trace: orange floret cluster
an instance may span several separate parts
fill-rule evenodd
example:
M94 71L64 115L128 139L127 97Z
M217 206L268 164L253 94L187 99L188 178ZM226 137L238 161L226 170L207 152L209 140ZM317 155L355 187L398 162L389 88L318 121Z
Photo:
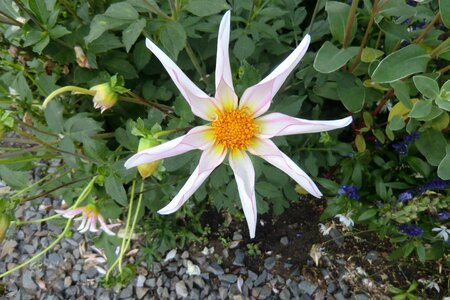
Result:
M235 110L224 112L219 115L217 120L212 123L213 129L214 127L216 141L231 150L242 149L240 150L246 149L256 132L256 127L254 119L242 109L240 110Z

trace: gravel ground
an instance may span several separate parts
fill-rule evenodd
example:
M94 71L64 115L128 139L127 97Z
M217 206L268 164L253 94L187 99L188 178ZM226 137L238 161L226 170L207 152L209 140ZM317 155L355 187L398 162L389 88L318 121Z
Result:
M27 267L10 275L2 280L6 290L4 295L5 299L165 299L336 299L370 299L366 294L352 292L346 282L351 274L347 270L346 261L333 263L326 257L322 257L321 268L311 268L311 270L319 270L321 274L308 274L308 266L313 266L314 262L310 260L306 266L296 266L282 261L281 257L269 256L264 261L264 271L256 272L258 268L246 265L247 255L241 248L227 249L217 254L212 247L190 252L175 249L169 252L163 261L149 266L143 263L138 266L137 275L129 285L121 289L110 289L100 286L101 275L96 267L105 267L95 262L100 256L87 239L89 235L81 235L75 231L70 238L66 238L45 255ZM47 246L62 229L47 223L36 223L20 227L2 242L0 254L0 274L12 268ZM59 204L57 200L44 199L38 207L27 203L16 212L18 218L28 220L40 218L48 214L47 209ZM273 268L281 264L282 275ZM225 260L232 261L231 265L217 263ZM338 277L334 267L340 265ZM281 243L288 245L286 238L282 238ZM243 237L237 232L234 239ZM133 263L135 257L128 257Z

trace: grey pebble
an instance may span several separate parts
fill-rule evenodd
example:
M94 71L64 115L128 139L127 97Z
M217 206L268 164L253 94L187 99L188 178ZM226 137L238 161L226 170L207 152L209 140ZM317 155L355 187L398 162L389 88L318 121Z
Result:
M368 296L364 294L357 294L353 297L356 297L353 299L358 300L369 300Z
M244 265L245 256L245 252L241 249L237 249L235 252L235 258L233 262L233 265L238 266L244 266L245 264Z
M136 295L137 299L141 299L146 295L149 290L149 288L139 287L137 288L136 289Z
M94 289L91 288L84 285L81 288L84 295L84 296L91 297L93 296L95 292Z
M223 269L220 265L216 263L213 263L208 266L207 265L206 271L212 273L217 276L220 275L224 274L224 270Z
M288 288L286 287L284 288L283 288L279 295L279 298L282 300L287 300L291 298L291 293L290 293Z
M264 286L263 286L259 294L258 299L266 299L271 295L272 291L270 286L266 285Z
M27 270L26 269L22 276L22 287L28 292L32 292L36 290L37 290L38 287L32 278L32 276L31 271Z
M176 293L178 297L183 297L183 298L188 296L188 290L184 282L182 281L178 281L175 286Z
M264 262L264 267L268 270L272 270L276 263L276 258L273 256L271 257L266 258Z
M145 276L141 275L138 275L136 282L136 286L137 288L141 288L143 287L146 280Z
M257 278L254 282L254 286L257 287L262 284L266 280L267 276L267 272L268 271L264 270L263 271Z
M234 232L233 235L233 241L238 241L243 239L243 238L242 234L238 232Z
M64 287L67 288L71 286L72 284L72 278L70 276L66 276L68 277L65 277L64 282Z
M152 289L156 287L156 279L154 278L150 278L145 281L145 286L146 286Z
M237 280L237 276L233 274L221 274L223 275L219 275L218 277L220 281L231 284L236 282Z
M132 296L133 294L133 287L131 284L129 285L124 289L120 292L119 297L120 299L124 299Z
M313 295L318 286L307 281L303 280L298 285L299 290L302 294L305 293L309 295Z

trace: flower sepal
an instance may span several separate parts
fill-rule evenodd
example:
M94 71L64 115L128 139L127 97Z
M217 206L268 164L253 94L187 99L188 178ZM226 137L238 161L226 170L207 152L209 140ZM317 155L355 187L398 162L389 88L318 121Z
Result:
M157 160L149 163L143 164L137 166L138 171L142 178L145 179L153 175L157 170L159 166L161 161ZM138 152L151 148L159 144L159 142L154 138L150 136L151 137L144 137L140 139L138 147Z

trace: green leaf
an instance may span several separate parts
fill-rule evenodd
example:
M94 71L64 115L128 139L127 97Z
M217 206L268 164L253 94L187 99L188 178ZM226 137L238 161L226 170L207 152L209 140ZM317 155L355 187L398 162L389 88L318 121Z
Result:
M373 208L371 209L366 210L358 217L358 221L364 221L369 219L373 217L377 214L378 210Z
M233 50L234 55L241 61L248 57L253 53L255 49L255 45L252 39L245 35L241 35L238 39L235 44Z
M136 43L134 48L133 51L133 59L135 67L139 70L141 70L149 63L151 56L151 52L146 48L144 40L143 40Z
M429 77L421 75L418 75L413 77L413 81L416 87L419 91L423 95L428 98L433 99L437 97L439 93L439 86L436 80L433 79Z
M356 56L358 49L357 47L351 47L344 49L339 49L330 42L326 41L319 50L315 58L313 66L316 70L321 73L330 73L335 71L347 63L352 57Z
M362 50L361 59L362 62L369 63L384 55L384 52L380 50L372 48L367 47Z
M119 204L123 206L127 206L128 204L126 192L122 184L118 178L112 174L106 178L105 183L105 189L107 194Z
M203 17L217 14L224 10L229 9L230 7L225 0L191 0L182 8L197 16Z
M338 85L337 90L339 98L343 104L346 108L348 110L354 113L360 112L364 105L365 99L365 89L360 79L352 75L347 73L343 73L338 78Z
M438 106L442 109L447 110L445 111L450 111L450 80L447 80L442 86L439 95L435 101Z
M441 16L441 18L443 22L447 28L450 28L450 0L439 0L439 8Z
M446 180L450 180L450 144L447 144L446 149L446 154L445 156L439 164L437 173L440 178Z
M71 33L70 31L65 28L65 27L60 25L56 25L56 26L52 28L49 32L51 38L56 39L60 38L61 37Z
M139 15L135 8L130 4L126 2L120 2L111 5L108 8L105 12L104 15L113 19L117 19L128 20L133 21L139 18Z
M326 4L325 9L328 15L327 21L328 20L330 30L333 38L337 40L342 44L344 40L347 21L348 16L350 11L350 7L348 4L334 1L327 1ZM352 25L352 29L350 38L349 39L349 43L353 37L356 30L357 25L356 18Z
M85 137L90 137L95 134L101 131L103 129L98 122L93 119L86 116L82 114L77 114L67 120L64 124L64 128L67 135L74 139L74 140L82 142Z
M407 84L403 81L399 80L391 83L390 84L393 89L394 87L394 92L396 96L401 102L405 107L411 109L412 107L412 103L410 99L409 92L409 88Z
M186 40L186 34L184 29L182 25L175 21L165 22L162 27L159 36L160 36L160 40L165 49L166 49L167 53L172 59L176 60L180 51L185 48Z
M405 123L403 118L401 116L395 115L389 122L389 128L393 131L397 131L402 129L405 127Z
M424 161L421 159L417 157L411 156L409 156L405 158L405 161L412 169L426 178L429 176L431 170L429 165Z
M438 166L446 155L446 150L447 142L445 138L442 133L433 129L429 129L421 133L420 138L415 142L419 151L424 155L430 165L434 166Z
M432 102L425 100L420 100L422 101L417 101L414 105L412 109L409 113L409 116L412 118L423 118L425 117L431 112L432 108Z
M426 258L426 256L425 247L421 243L416 246L416 253L419 259L422 263L425 262Z
M415 73L424 72L430 57L425 50L418 46L413 44L403 48L389 55L381 61L375 70L372 75L372 81L379 83L387 83L395 81Z
M28 186L29 182L28 180L29 172L21 171L15 171L11 170L5 166L1 165L0 166L0 177L2 181L3 181L9 186L13 189L18 190L20 190Z
M46 1L40 0L29 0L28 3L31 10L41 23L42 24L46 24L49 14L46 4Z
M59 132L60 134L63 130L63 116L62 116L64 108L62 104L60 102L56 101L51 101L44 111L44 115L49 129L54 132Z
M140 19L130 24L129 27L125 29L122 33L122 39L124 44L126 48L126 51L129 52L129 51L140 35L142 31L146 25L146 23L145 19Z

